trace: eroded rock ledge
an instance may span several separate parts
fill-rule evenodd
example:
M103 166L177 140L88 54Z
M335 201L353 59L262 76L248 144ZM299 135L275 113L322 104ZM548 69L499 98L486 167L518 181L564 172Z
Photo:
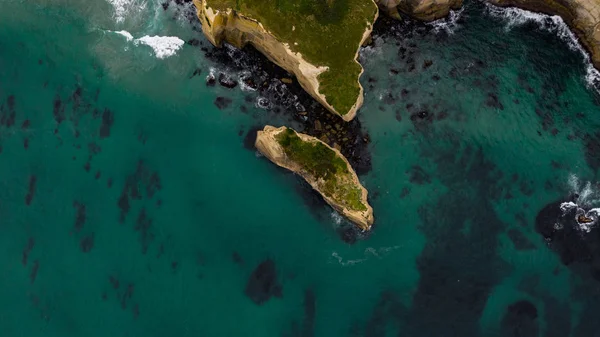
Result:
M336 210L363 230L369 230L374 220L372 207L367 202L367 191L361 184L356 174L346 159L340 152L314 137L299 133L287 127L276 128L272 126L266 126L263 130L257 132L256 145L257 149L266 157L279 166L299 174L317 191L322 195L326 202Z
M600 69L600 0L487 0L492 4L505 7L509 6L516 7L531 11L544 13L550 15L559 15L574 32L591 55L591 59L593 64L596 69Z

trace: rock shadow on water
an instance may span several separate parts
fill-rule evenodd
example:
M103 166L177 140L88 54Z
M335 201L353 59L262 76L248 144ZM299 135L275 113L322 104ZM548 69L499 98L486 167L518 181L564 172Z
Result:
M261 305L268 301L272 296L280 298L283 296L282 291L282 286L279 282L275 263L272 259L268 258L258 265L251 274L247 282L244 292L247 297L257 305Z
M253 151L256 151L256 147L255 144L257 136L257 132L263 129L263 126L256 125L251 127L250 127L245 136L244 135L243 144L245 149Z

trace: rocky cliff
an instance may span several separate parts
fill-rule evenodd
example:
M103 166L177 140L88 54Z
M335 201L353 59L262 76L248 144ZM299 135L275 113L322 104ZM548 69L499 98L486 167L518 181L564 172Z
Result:
M582 43L591 55L591 60L596 68L600 70L600 0L487 0L492 4L500 6L512 6L536 12L539 12L551 15L559 15L569 26L579 38Z
M322 64L310 62L298 50L306 44L301 42L299 47L297 40L282 40L279 35L271 31L272 27L278 27L282 24L279 22L268 25L253 18L240 11L229 8L224 10L212 8L207 0L194 0L203 31L211 43L219 47L224 41L240 48L249 43L266 56L270 60L294 75L305 90L328 110L339 115L346 121L352 120L363 103L363 89L358 80L363 70L357 60L359 47L369 38L372 28L372 24L377 18L378 13L377 7L372 0L364 0L371 4L372 16L363 18L363 23L354 23L353 26L359 26L361 35L344 42L337 49L330 46L319 46L321 53L317 50L315 54L324 55L328 53L335 55L348 53L348 46L351 52L347 57L353 64L352 73L357 69L353 79L349 81L345 80L350 75L347 70L331 69L325 57ZM309 36L315 32L308 32L309 28L301 28L289 23L289 30L294 32L303 29L307 30L304 35ZM341 42L339 36L331 36L329 41ZM308 15L306 20L315 20ZM325 32L330 28L324 26ZM324 83L327 79L330 83ZM350 99L345 98L350 95Z
M336 210L363 230L369 230L374 220L372 207L368 203L366 190L361 184L356 174L344 156L337 150L329 146L316 138L296 132L286 127L277 128L270 126L266 126L262 131L258 131L255 145L262 154L277 165L299 174L317 191L322 195L326 202ZM290 137L282 138L287 133L291 135L292 139L290 142ZM334 169L323 169L329 165ZM341 163L336 167L335 162ZM327 158L330 154L333 158Z

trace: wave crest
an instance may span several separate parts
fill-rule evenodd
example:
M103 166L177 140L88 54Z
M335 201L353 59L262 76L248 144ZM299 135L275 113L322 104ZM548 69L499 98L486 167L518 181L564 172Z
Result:
M529 11L513 7L500 7L484 2L485 8L485 13L495 18L501 19L506 22L505 30L508 31L515 27L530 23L534 23L538 25L539 29L547 31L557 35L561 41L565 42L570 49L578 53L582 56L585 66L586 73L584 77L587 85L600 93L600 73L592 64L589 54L583 47L579 40L560 16L554 15L553 16Z

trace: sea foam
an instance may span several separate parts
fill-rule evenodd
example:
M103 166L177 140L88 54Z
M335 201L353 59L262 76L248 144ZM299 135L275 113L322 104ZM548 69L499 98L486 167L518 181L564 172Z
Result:
M153 49L155 54L157 58L162 59L175 55L176 53L185 43L184 41L177 37L171 36L149 36L147 35L135 40L134 43L139 43L144 44L149 46Z
M458 20L461 18L464 11L464 7L460 8L462 9L456 10L450 10L450 11L447 17L430 22L428 25L432 26L435 32L441 32L443 31L449 34L454 34L455 31L459 29Z
M588 234L597 224L598 220L600 217L600 208L592 208L593 205L597 205L600 201L599 197L600 192L596 186L589 181L583 183L576 175L572 174L568 177L567 185L572 196L576 196L573 201L564 202L560 204L560 209L563 214L564 215L575 210L575 222L578 226L578 229ZM579 222L578 219L581 216L593 219L591 223Z
M114 12L113 16L116 22L119 23L123 22L132 12L138 12L144 10L146 7L146 1L140 0L106 0L113 6Z
M127 41L132 41L133 39L133 38L132 34L126 31L122 30L123 31L114 31L114 33L121 35L125 37Z
M585 80L588 86L600 91L600 71L594 68L589 55L582 46L579 40L560 16L556 15L552 16L512 7L507 8L495 6L484 1L485 8L485 12L492 17L503 19L506 23L505 30L509 31L513 27L522 25L528 23L536 23L540 29L556 34L561 40L567 44L570 49L577 52L582 56L586 69Z
M134 39L133 35L127 31L124 30L120 31L109 31L122 36L129 42L133 41L134 45L144 44L152 48L157 58L162 59L175 55L176 53L185 43L184 41L177 37L171 36L149 36L147 35L137 39Z

